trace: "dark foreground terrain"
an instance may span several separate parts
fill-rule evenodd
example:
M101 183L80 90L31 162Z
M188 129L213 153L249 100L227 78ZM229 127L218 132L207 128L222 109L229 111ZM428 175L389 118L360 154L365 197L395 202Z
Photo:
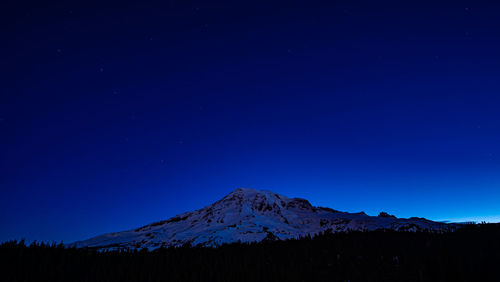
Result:
M455 232L440 234L385 231L324 234L311 238L287 241L266 242L255 244L231 244L214 249L185 247L174 249L162 249L150 252L144 251L99 252L95 250L66 248L61 245L33 244L27 246L22 242L7 242L0 245L1 281L134 281L229 281L233 282L242 281L500 281L500 224L480 224L467 226Z

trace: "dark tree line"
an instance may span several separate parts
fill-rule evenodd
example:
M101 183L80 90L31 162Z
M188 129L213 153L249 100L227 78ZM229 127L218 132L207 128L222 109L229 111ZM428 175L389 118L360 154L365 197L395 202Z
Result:
M32 244L27 246L22 242L11 241L0 244L0 281L45 281L50 282L67 281L215 281L219 282L258 281L500 281L500 225L490 224L468 225L458 231L441 234L422 232L405 232L385 231L326 234L294 240L243 244L232 244L214 248L183 247L149 251L117 251L101 252L89 249L66 248L61 244Z

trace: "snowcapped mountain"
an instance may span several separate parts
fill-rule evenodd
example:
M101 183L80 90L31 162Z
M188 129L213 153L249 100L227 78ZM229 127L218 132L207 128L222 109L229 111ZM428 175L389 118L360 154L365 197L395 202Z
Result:
M312 235L328 230L335 232L353 230L365 230L388 229L413 231L422 230L444 231L449 229L450 225L419 218L402 219L383 213L378 216L369 216L364 213L350 213L337 211L329 208L317 207L312 206L307 200L298 198L289 198L266 190L262 191L244 188L239 188L213 204L198 210L181 214L166 220L154 223L132 230L106 234L71 244L77 247L87 247L111 249L122 248L144 248L153 249L161 247L176 246L187 244L205 246L216 246L221 244L240 241L245 242L296 238L300 236Z

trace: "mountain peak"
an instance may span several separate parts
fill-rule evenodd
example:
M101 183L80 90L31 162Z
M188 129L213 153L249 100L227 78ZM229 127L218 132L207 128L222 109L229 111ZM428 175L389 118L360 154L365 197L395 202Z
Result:
M260 190L249 188L239 188L226 195L221 201L228 200L238 200L242 204L246 202L265 202L271 205L277 203L284 205L287 201L288 203L289 198L285 196L278 194L268 190ZM218 202L214 203L217 204Z
M258 189L240 187L236 189L227 195L237 194L242 195L246 197L252 197L259 194L267 195L272 196L279 197L282 195L279 195L271 191L267 190L256 190Z
M262 191L260 190L249 188L240 187L229 193L227 196L232 195L241 195L246 197L250 197L256 194L262 193Z
M312 206L306 199L286 197L268 190L259 190L248 188L238 188L219 200L210 205L198 210L181 214L166 220L150 224L133 230L106 234L73 244L78 247L91 247L111 249L116 248L145 248L153 249L163 246L180 246L186 244L205 246L215 246L225 243L238 242L251 242L267 240L271 238L281 240L316 234L327 230L335 232L354 230L365 230L388 229L412 231L421 230L432 230L436 231L447 229L449 225L418 218L402 219L391 216L369 216L363 213L351 213L341 212L331 209Z

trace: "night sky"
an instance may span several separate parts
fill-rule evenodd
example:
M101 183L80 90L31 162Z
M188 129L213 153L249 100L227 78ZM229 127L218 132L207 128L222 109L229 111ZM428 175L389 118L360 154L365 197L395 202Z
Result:
M399 217L425 217L434 220L475 220L500 221L500 5L497 1L301 1L229 1L176 1L117 2L22 1L1 11L0 184L0 240L21 239L71 242L103 233L134 228L210 204L238 187L272 190L277 193L309 199L312 204L353 212L363 211L372 216L384 210Z

